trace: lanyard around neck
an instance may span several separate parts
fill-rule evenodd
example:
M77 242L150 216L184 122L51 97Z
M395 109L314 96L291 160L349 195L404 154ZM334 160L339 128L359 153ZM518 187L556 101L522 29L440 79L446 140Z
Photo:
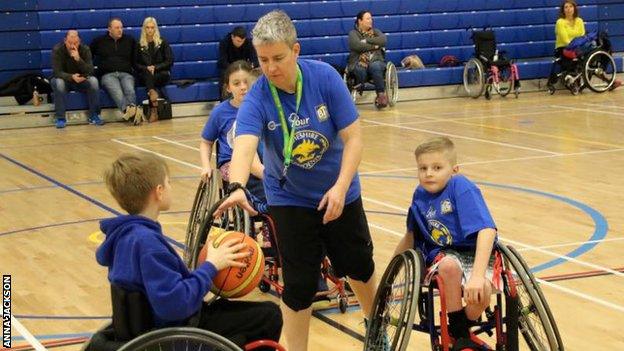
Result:
M290 165L292 159L292 155L295 131L294 119L288 131L287 120L276 88L269 80L269 85L276 108L280 119L280 123L283 134L284 144L283 152L284 160L284 173ZM303 86L301 69L297 66L296 91L296 107L295 114L297 114L299 109L302 95L302 88Z

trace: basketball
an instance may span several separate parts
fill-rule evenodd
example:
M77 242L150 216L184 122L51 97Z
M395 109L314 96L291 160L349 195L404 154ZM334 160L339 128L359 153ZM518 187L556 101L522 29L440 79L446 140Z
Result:
M219 247L220 244L229 240L235 240L239 243L246 243L246 249L252 254L237 261L245 263L245 267L231 267L220 270L213 280L213 284L211 288L211 292L222 297L229 298L236 298L244 296L256 288L263 276L264 262L264 255L258 243L252 238L244 233L231 231L225 231L215 235L213 242L214 247ZM204 262L206 257L208 243L202 249L198 256L198 263Z

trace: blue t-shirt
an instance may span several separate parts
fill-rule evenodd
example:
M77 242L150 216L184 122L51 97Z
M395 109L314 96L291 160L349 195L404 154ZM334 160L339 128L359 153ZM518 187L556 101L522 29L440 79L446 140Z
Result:
M358 112L342 79L334 68L319 61L300 59L298 63L303 76L303 90L297 120L294 114L296 106L296 94L289 94L277 89L289 126L296 120L292 160L284 184L280 186L284 158L282 153L284 142L279 116L265 75L258 79L242 103L237 118L236 135L256 135L264 141L264 184L269 206L296 206L316 208L323 196L335 183L340 172L342 156L344 146L338 132L357 120ZM344 204L354 202L360 195L360 186L358 174L353 177Z
M408 211L407 220L407 229L415 234L414 247L423 251L427 261L429 265L442 248L467 249L476 248L477 234L480 230L487 228L496 228L486 204L478 187L464 176L459 174L451 177L445 188L441 192L434 194L427 192L422 186L418 186L414 193L412 203Z
M217 166L218 167L231 160L232 156L232 150L234 135L234 124L238 110L238 109L231 104L229 99L215 106L211 113L209 118L204 127L201 135L204 140L211 141L218 141Z

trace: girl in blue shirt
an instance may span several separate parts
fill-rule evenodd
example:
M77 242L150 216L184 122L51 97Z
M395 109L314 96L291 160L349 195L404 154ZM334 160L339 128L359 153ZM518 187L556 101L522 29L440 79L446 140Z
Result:
M236 115L245 96L251 87L255 78L252 72L252 67L247 61L239 60L230 64L224 74L224 88L232 97L217 105L213 110L202 132L202 140L200 144L200 154L202 165L201 177L205 180L211 177L212 171L210 160L214 143L218 142L216 166L219 170L224 181L229 182L229 170L234 136ZM264 191L261 181L264 168L259 157L255 154L251 169L251 175L249 189L252 194L261 199L265 199Z

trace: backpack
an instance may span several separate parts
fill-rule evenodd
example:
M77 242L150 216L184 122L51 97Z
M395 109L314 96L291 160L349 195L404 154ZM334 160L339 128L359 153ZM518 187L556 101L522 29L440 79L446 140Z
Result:
M410 55L401 60L401 62L402 66L409 69L420 69L424 68L424 65L421 59L416 55Z
M597 46L598 32L592 32L583 36L575 38L567 45L563 51L564 56L570 59L581 57L593 50Z
M440 61L439 66L440 67L453 67L457 66L461 63L460 62L458 58L452 55L444 55Z

